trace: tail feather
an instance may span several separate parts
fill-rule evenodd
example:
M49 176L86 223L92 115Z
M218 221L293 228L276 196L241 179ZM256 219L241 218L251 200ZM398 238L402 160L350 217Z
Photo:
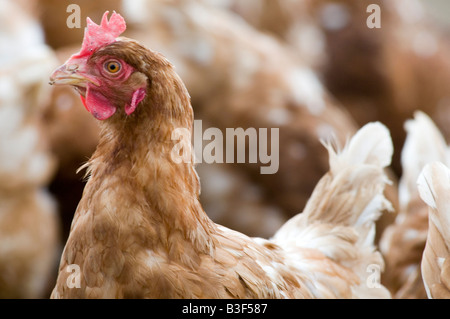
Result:
M391 162L393 151L393 146L388 129L380 123L376 122L366 125L358 131L341 152L337 152L330 144L326 145L329 153L330 171L319 183L314 191L303 212L311 222L317 220L343 224L349 226L359 227L376 221L384 209L391 210L392 206L383 195L385 184L390 182L383 171Z
M443 290L443 286L450 278L441 278L443 261L448 260L450 256L450 169L440 162L435 162L426 165L419 177L417 183L419 192L422 199L429 207L429 228L426 246L424 252L422 262L422 274L427 294L430 298L440 297L435 295L437 290ZM444 290L448 291L450 287L446 287Z
M344 168L360 164L373 165L379 167L386 167L390 165L393 153L393 146L389 131L384 125L378 122L374 122L366 125L357 132L341 152L337 152L331 145L331 143L325 143L325 147L328 149L329 155L329 159L330 171L335 174L343 170Z
M399 183L399 199L401 208L405 209L410 201L418 196L416 183L419 175L426 164L436 161L446 162L447 152L447 148L446 141L433 121L424 112L418 111L414 113L414 119L408 120L405 124L405 129L407 132L407 137L402 151L401 158L403 173Z
M387 298L389 294L386 289L368 289L366 283L368 276L368 267L376 265L381 272L384 268L384 263L380 253L376 251L374 243L375 233L375 223L382 211L392 209L391 203L385 198L383 193L385 186L389 181L385 173L385 169L391 162L393 147L388 129L382 124L375 122L363 126L339 153L330 144L326 144L330 157L330 170L319 182L313 192L303 212L292 218L281 227L273 239L285 247L293 246L317 249L329 258L343 266L353 270L360 279L360 284L355 290L355 295L367 297L380 297Z
M359 130L342 151L338 152L328 144L327 148L330 155L330 170L319 182L313 192L302 214L297 215L290 220L277 232L277 236L282 236L298 229L302 229L308 225L318 222L361 228L372 227L382 211L392 209L390 202L384 197L383 192L385 185L389 181L383 169L390 164L393 151L392 141L388 129L377 122L368 124Z

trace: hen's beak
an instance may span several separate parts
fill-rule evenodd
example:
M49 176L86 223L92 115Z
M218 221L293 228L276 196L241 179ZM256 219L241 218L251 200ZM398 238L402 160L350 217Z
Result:
M49 85L70 85L78 87L85 87L88 82L100 87L100 84L95 78L88 75L83 72L80 68L78 64L68 64L66 63L54 71L51 75Z

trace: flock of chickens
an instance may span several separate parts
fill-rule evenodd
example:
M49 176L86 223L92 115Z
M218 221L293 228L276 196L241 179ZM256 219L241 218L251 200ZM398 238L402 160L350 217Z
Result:
M450 84L450 41L431 22L418 0L151 0L77 1L82 15L82 29L65 27L70 1L46 0L22 1L0 0L0 298L275 298L450 298L450 189ZM164 55L144 50L132 40L101 41L93 56L102 61L102 50L132 69L130 78L148 77L150 84L146 91L134 90L131 112L114 105L103 122L94 111L92 87L49 86L49 77L61 64L67 69L74 54L80 50L87 16L108 32L123 23L114 13L110 20L101 20L105 11L120 13L127 25L122 35ZM164 159L165 136L175 124L192 130L192 119L202 120L203 128L279 128L279 171L275 174L260 174L261 163L207 164L174 166ZM378 4L381 9L382 28L369 29L366 24L368 4ZM71 265L81 266L80 282L68 287ZM147 63L152 73L147 75L138 65ZM89 171L86 177L77 172L81 165ZM126 81L115 92L126 92Z

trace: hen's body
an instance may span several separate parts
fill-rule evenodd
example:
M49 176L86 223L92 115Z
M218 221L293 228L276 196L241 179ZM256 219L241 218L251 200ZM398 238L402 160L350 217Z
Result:
M61 298L326 298L390 297L383 286L368 284L368 266L375 265L379 271L383 268L383 261L373 245L374 223L381 211L389 206L382 194L386 180L382 169L390 163L392 148L388 133L381 125L373 124L353 138L348 148L338 155L329 147L331 171L321 180L304 212L291 220L270 240L252 238L213 223L204 212L198 200L200 184L192 162L175 163L172 150L179 141L171 139L173 130L182 128L191 131L193 116L187 90L169 62L165 58L128 39L120 38L95 52L92 60L105 55L121 59L137 70L119 88L114 106L118 109L114 115L103 121L99 146L88 164L90 176L74 218L70 234L61 260L59 276L52 297ZM147 78L146 96L132 114L126 114L120 97L142 80L142 74Z

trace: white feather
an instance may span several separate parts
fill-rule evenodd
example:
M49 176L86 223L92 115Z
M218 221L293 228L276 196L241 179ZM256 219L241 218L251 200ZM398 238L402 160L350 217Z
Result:
M417 111L414 115L414 119L408 120L405 124L405 128L407 135L404 146L402 150L401 158L403 173L399 183L399 199L401 207L405 209L411 198L415 197L417 193L416 182L419 175L426 164L436 161L446 162L446 150L447 146L443 136L432 120L423 112Z
M419 176L417 183L419 192L422 199L431 209L429 213L430 222L434 224L442 236L448 249L450 249L450 168L439 162L435 162L433 163L427 164Z
M332 148L330 144L326 145L329 152L329 162L332 173L342 171L344 167L348 167L363 163L373 165L380 167L386 167L390 165L393 152L393 146L389 130L382 124L378 122L373 122L366 125L359 130L339 154Z

